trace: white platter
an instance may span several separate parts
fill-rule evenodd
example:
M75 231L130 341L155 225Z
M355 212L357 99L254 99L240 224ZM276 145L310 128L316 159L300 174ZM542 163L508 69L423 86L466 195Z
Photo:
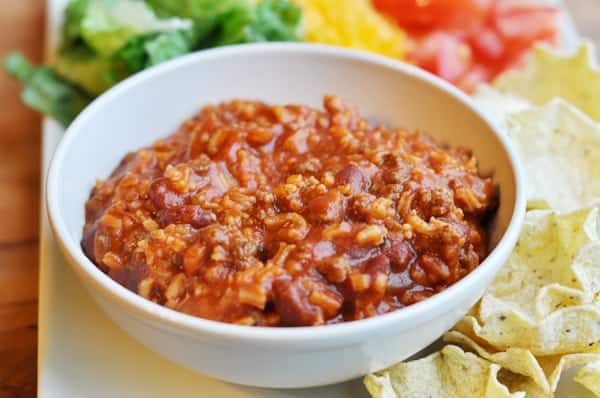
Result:
M369 397L360 380L328 387L305 390L269 390L237 386L199 375L166 360L139 344L110 321L92 301L63 259L54 241L47 222L45 209L42 204L40 240L39 325L38 352L38 396L42 398L68 398L141 397L148 398L169 397L252 398L256 397L277 398L311 397L346 398ZM42 170L44 175L55 148L64 130L52 120L45 120L43 127L43 153ZM66 0L48 0L47 6L48 14L47 27L48 49L54 48L56 43ZM557 398L586 398L588 393L565 377L559 388ZM568 15L563 15L564 34L563 45L569 49L578 41L576 31Z

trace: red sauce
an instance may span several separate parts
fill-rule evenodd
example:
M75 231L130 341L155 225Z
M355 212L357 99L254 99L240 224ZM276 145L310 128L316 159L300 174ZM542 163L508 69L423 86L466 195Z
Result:
M495 210L496 191L490 178L479 177L476 159L464 148L444 149L426 134L370 124L350 105L335 97L324 97L324 111L299 105L271 106L260 102L237 100L204 108L198 115L185 122L176 133L126 157L107 180L98 182L86 204L86 220L82 245L88 257L117 282L152 301L189 314L213 320L249 325L290 326L329 324L375 316L415 303L447 288L477 267L487 254L484 220Z

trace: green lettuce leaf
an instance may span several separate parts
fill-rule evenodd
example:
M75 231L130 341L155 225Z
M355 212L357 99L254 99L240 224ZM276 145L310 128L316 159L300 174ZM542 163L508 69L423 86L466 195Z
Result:
M166 32L158 35L152 40L145 44L145 49L148 56L148 61L147 66L152 66L175 58L191 51L193 43L193 33L186 31L180 30L178 31Z
M13 56L6 58L6 67L10 73L24 82L23 99L30 106L57 119L66 125L93 98L127 77L149 67L196 50L230 44L267 41L297 40L301 38L301 9L288 0L178 0L70 0L66 8L62 42L51 67L34 68L23 57Z
M74 0L68 5L66 13L66 19L64 27L65 44L71 44L83 41L88 47L101 56L109 56L121 48L134 36L155 32L163 32L181 29L191 29L192 25L191 21L176 18L160 19L154 13L144 2L132 0Z
M216 20L234 8L242 4L251 4L249 0L147 0L145 1L160 17L175 17L192 19L196 21L205 21Z
M302 39L302 9L288 0L263 0L257 3L249 0L147 0L148 4L161 16L188 18L193 19L197 42L193 49L242 43L269 41L293 41Z
M11 75L24 83L24 87L21 94L22 100L31 107L54 118L67 127L78 113L92 101L92 97L70 82L60 76L49 67L34 67L20 54L12 54L5 58L5 68Z
M115 83L125 78L146 68L188 53L192 50L194 39L193 32L184 30L136 36L131 39L111 57L109 77L111 81Z
M256 4L246 0L228 0L216 2L207 0L170 1L156 0L147 0L159 16L194 18L194 27L190 29L182 29L173 31L134 36L112 56L110 77L115 83L146 68L177 57L197 49L231 44L261 41L288 40L297 40L301 18L301 9L286 0L266 0Z
M111 57L109 77L112 82L117 82L138 71L140 71L146 67L148 59L145 48L145 44L156 37L156 34L150 34L148 35L141 35L133 37Z
M97 55L84 46L79 46L67 50L59 51L53 61L52 66L60 76L68 76L69 81L73 82L83 89L88 93L92 95L98 95L110 88L114 82L110 80L109 71L110 64L107 59Z
M71 0L68 4L65 11L65 19L63 27L63 41L62 45L65 47L76 47L84 44L82 33L82 21L86 14L90 1L91 0Z
M194 27L193 27L196 40L194 44L194 49L209 47L213 45L216 41L214 38L217 31L222 23L223 17L228 14L231 10L245 4L250 4L250 0L146 0L146 4L154 10L159 17L175 17L189 19L193 21Z
M212 42L208 43L208 46L219 46L246 42L249 35L248 29L255 17L254 12L255 6L247 2L241 2L230 9L227 13L222 16L218 29L213 35Z
M214 45L218 46L232 44L272 41L295 41L301 39L302 10L294 4L287 0L264 0L255 5L246 3L233 8L224 18L218 39Z
M254 9L253 18L244 30L245 36L243 42L276 41L295 41L301 39L302 11L299 7L287 0L262 0Z

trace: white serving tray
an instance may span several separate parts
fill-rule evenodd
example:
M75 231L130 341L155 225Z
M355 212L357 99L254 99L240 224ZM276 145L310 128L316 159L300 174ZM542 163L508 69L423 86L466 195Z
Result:
M300 397L321 398L363 398L369 397L360 380L327 387L302 390L270 390L244 387L226 383L192 372L158 356L124 333L95 305L66 263L53 239L47 220L45 206L42 201L40 241L39 320L38 355L38 398L87 398L126 397L161 398L168 397L253 398L257 397L276 398L296 398ZM56 122L45 120L43 126L42 170L44 177L55 148L64 131ZM62 13L67 0L48 0L47 5L48 50L55 47L62 20ZM558 390L557 398L586 398L588 393L571 381L568 375ZM571 47L577 42L577 34L569 16L564 13L564 47Z

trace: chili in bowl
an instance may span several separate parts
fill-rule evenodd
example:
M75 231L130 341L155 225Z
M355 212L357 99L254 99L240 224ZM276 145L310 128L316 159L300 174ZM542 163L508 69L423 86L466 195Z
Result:
M475 156L465 147L445 149L426 133L369 124L353 105L335 96L325 96L322 110L300 105L272 106L259 101L235 100L206 107L182 124L178 131L146 148L127 154L106 181L98 180L86 205L86 221L82 241L84 252L97 266L122 285L156 303L202 318L245 325L278 326L313 326L361 319L386 313L420 301L447 288L477 267L487 254L486 223L496 210L496 190L491 177L480 177Z
M433 76L402 63L361 52L299 43L232 47L194 54L159 66L127 80L99 98L71 125L57 151L49 173L47 198L50 220L64 254L94 299L119 326L147 346L178 363L224 380L263 387L304 387L334 383L376 371L420 351L453 325L481 295L514 246L525 211L520 167L506 138L457 90ZM386 120L386 125L368 120Z

